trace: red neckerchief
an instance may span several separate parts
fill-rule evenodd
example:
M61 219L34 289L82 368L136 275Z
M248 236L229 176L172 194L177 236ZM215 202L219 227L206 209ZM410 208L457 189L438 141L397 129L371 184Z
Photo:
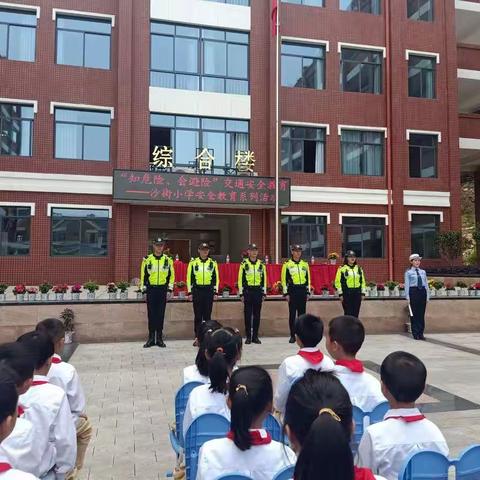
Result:
M362 362L358 360L354 359L355 360L347 360L343 359L345 360L337 360L335 363L336 365L343 366L347 368L351 371L355 373L361 373L364 371L364 367Z
M398 419L402 420L407 423L410 423L418 421L425 419L425 416L421 414L417 414L419 415L401 416L388 416L385 420L392 419Z
M34 381L33 381L31 385L33 386L37 386L46 384L50 383L48 381L38 380Z
M0 473L4 473L12 469L12 466L8 463L0 463Z
M299 350L298 355L299 355L310 363L315 365L320 363L323 361L324 357L323 353L319 350L313 351L313 352L301 350Z
M58 357L54 356L52 358L52 362L50 363L57 364L58 364L62 363L62 359Z
M19 404L18 403L17 410L17 416L20 417L24 414L25 410L23 406Z
M375 480L375 477L371 470L367 468L362 468L354 467L354 479L357 480Z
M248 433L250 434L251 445L253 446L266 445L271 443L272 439L269 433L264 430L252 430ZM227 435L227 438L233 441L234 439L234 433L230 430ZM262 435L263 432L263 437Z

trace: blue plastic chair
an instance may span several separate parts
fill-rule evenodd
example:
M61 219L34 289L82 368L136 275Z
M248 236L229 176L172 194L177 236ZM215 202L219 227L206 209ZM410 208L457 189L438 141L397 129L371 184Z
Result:
M231 474L224 475L216 478L215 480L253 480L252 478L239 473L240 474L235 473L231 473Z
M353 417L355 425L355 428L351 443L353 453L355 454L358 449L359 444L364 432L366 426L382 421L389 408L388 402L382 402L375 407L371 412L365 412L361 409L355 406L353 408Z
M456 480L480 480L480 445L474 445L469 447L462 452L459 457L455 462L456 470Z
M448 480L448 471L451 463L447 457L440 453L432 451L422 451L411 454L406 460L403 467L399 474L398 479L401 480Z
M201 446L206 442L213 439L225 437L230 428L230 421L221 415L208 413L200 416L196 418L188 429L185 439L185 449L186 480L196 480L199 453Z
M289 480L293 479L295 467L293 465L283 469L279 472L276 475L273 480Z
M276 418L270 413L266 418L263 424L263 428L268 432L274 441L282 442L284 438L283 437L282 427Z

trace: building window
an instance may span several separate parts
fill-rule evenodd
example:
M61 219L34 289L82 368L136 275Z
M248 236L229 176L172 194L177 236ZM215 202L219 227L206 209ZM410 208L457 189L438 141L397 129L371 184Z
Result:
M250 6L250 0L206 0L208 1L220 3L223 3L235 5Z
M324 7L324 0L281 0L283 4L284 3L288 3L298 5L312 6L319 7Z
M247 95L249 90L249 52L249 35L245 33L152 22L151 27L151 47L150 86L159 87Z
M407 0L407 15L409 19L420 21L427 21L432 22L434 18L434 13L433 0Z
M439 232L440 217L439 215L425 214L412 214L411 223L411 251L418 253L425 258L438 258L440 257L436 241L436 238Z
M33 106L24 105L18 104L0 103L0 155L23 156L32 156L33 129L34 111Z
M30 252L31 207L4 206L0 206L0 256L17 256L28 255Z
M324 128L315 128L296 126L282 126L282 156L281 160L282 170L286 171L310 173L325 173L325 143L326 133Z
M109 214L108 210L93 209L61 208L52 208L51 217L51 256L80 256L84 257L89 256L97 257L102 256L107 256L108 250L108 234Z
M340 0L340 10L347 11L353 11L358 12L369 13L378 15L381 13L380 4L380 0Z
M297 87L317 89L325 89L325 46L316 46L298 43L291 43L283 42L281 49L281 82L283 87Z
M326 234L327 222L325 216L303 216L293 215L291 216L282 216L281 224L282 232L282 256L286 258L290 256L290 245L297 244L302 245L305 258L313 257L322 258L326 258Z
M409 143L409 157L410 177L415 178L437 178L437 161L438 139L438 135L422 134L415 134L411 133Z
M11 60L35 62L35 42L37 21L36 12L32 12L7 9L0 8L0 58L5 58Z
M225 174L232 173L235 168L235 152L239 150L245 151L249 150L249 122L241 120L227 120L215 118L206 118L151 114L150 145L150 155L157 146L168 146L174 149L173 156L175 168L192 169L187 171L195 171L196 159L199 149L208 148L209 152L214 156L212 173L219 174Z
M57 16L57 42L56 63L66 65L103 69L110 69L111 32L112 26L110 20L104 20L82 17L77 17Z
M341 61L341 78L343 91L363 93L382 94L382 52L358 49L342 48Z
M96 160L101 161L109 161L110 155L110 135L111 113L102 111L78 110L59 108L55 108L55 158L64 159Z
M341 136L342 173L346 175L355 175L382 176L384 169L384 132L369 131L351 130L342 129Z
M358 256L365 258L384 258L385 219L373 217L355 217L343 217L342 225L343 235L343 251L351 250L355 251Z
M436 73L436 59L432 57L412 55L409 55L408 79L409 93L409 97L416 97L432 99L436 98L436 83L435 79Z

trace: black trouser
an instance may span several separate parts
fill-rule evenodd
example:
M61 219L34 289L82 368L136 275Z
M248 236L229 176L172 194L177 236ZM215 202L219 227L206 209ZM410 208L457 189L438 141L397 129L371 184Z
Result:
M305 286L298 286L298 287L290 285L288 289L288 294L290 298L289 303L289 325L291 338L295 336L295 322L296 318L306 312L307 290Z
M348 288L343 291L342 305L344 310L344 315L348 315L353 316L358 318L361 305L362 297L361 289L348 289Z
M149 335L152 336L157 332L157 336L161 337L163 332L164 320L167 298L167 285L162 286L147 286L147 300L148 322Z
M250 339L258 337L260 322L260 316L263 298L263 292L262 288L255 287L253 288L248 288L244 289L244 317L246 337ZM252 318L253 320L253 337L252 334Z
M197 338L198 328L202 322L209 321L211 320L211 316L213 305L214 291L212 287L194 287L192 290L192 295L194 315L194 333Z
M425 314L427 299L427 293L425 288L412 287L409 289L410 307L412 311L411 324L412 334L414 338L417 338L423 336L425 327Z

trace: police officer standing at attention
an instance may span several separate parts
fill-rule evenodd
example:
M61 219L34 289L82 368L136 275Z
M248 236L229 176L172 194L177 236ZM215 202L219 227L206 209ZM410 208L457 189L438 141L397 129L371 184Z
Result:
M428 280L425 270L420 268L422 257L415 253L409 256L410 266L405 273L405 286L406 298L409 304L412 335L415 340L426 340L424 336L425 322L425 317L426 305L429 300Z
M187 285L188 297L190 301L193 299L194 320L194 328L195 338L197 338L198 328L202 322L211 320L211 316L214 298L218 294L219 278L218 265L216 261L209 257L209 245L206 243L201 243L198 248L199 256L189 262L187 270ZM193 345L197 346L197 339Z
M357 264L356 253L350 249L344 256L344 264L337 271L335 281L335 286L342 300L342 304L344 311L344 315L350 315L358 318L361 305L362 298L366 293L366 282L364 273L361 267Z
M240 297L244 304L244 317L246 336L246 344L262 344L258 336L262 303L266 295L267 281L267 276L265 264L258 258L258 248L256 244L250 244L247 249L248 257L241 262L238 277L238 288ZM253 320L253 333L252 330L252 318Z
M289 343L295 343L295 332L294 328L296 318L306 312L306 303L311 292L311 280L310 271L308 263L301 258L303 249L300 245L293 245L291 248L291 258L286 261L283 265L281 273L281 279L283 294L288 302L289 308L289 320L290 336Z
M166 242L164 239L158 238L153 241L153 252L144 258L141 265L140 280L140 288L143 290L146 286L149 337L146 343L144 344L144 348L149 348L155 345L164 348L166 346L163 340L163 332L164 318L167 300L167 293L169 297L174 288L175 274L172 259L164 253Z

